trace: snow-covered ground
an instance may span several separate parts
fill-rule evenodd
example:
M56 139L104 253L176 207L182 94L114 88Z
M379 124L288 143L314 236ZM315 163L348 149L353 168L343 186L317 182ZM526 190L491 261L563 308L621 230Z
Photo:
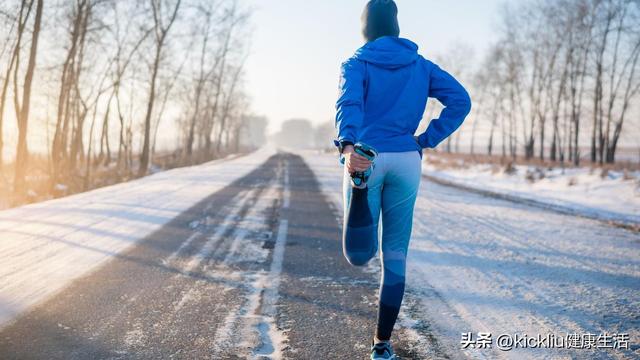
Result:
M640 322L640 235L593 220L550 212L543 209L487 197L423 180L414 216L414 226L408 259L407 294L400 319L401 324L413 327L414 340L424 345L429 358L455 358L561 359L578 358L630 359L639 357ZM607 339L614 334L629 334L628 344L632 350L588 349L562 349L519 349L500 351L496 349L499 334L564 337L577 333L581 343L583 336ZM317 176L326 196L339 210L342 206L341 191L341 169L334 155L306 154L305 159ZM492 349L462 348L461 333L472 332L475 340L480 332L492 333ZM624 337L614 337L623 346Z
M202 200L252 171L274 153L274 149L263 149L250 155L230 160L214 161L203 165L166 171L133 181L99 189L89 192L0 212L0 327L28 308L50 297L74 280L96 268L105 261L135 244Z
M421 346L426 358L499 358L522 359L596 358L637 358L640 352L640 234L588 219L560 214L543 209L483 196L423 180L416 208L408 264L407 297L400 318L402 336ZM264 150L245 157L160 173L135 181L61 199L0 212L0 327L28 308L50 297L68 284L144 238L205 198L254 170L275 152ZM193 234L164 262L188 272L203 264L217 242L228 241L229 247L217 248L221 255L228 249L219 267L205 268L211 278L231 276L243 284L249 284L246 299L234 302L215 339L241 334L238 339L248 340L246 332L258 329L263 342L271 345L260 349L264 353L276 351L285 340L285 334L274 332L274 306L278 298L273 285L280 271L284 240L276 241L271 268L266 272L235 272L228 269L237 262L258 264L266 260L268 252L258 242L251 248L241 242L252 231L262 232L266 224L263 210L270 207L279 196L281 176L274 181L245 189L218 211L226 214L213 235L203 239L198 222L193 225ZM629 334L628 342L635 350L621 351L608 350L526 349L504 351L460 348L462 332L491 332L494 342L499 334L554 335L581 334ZM335 155L308 152L302 155L316 175L326 197L338 209L342 208L341 168ZM209 292L206 288L187 289L176 303L175 314ZM236 218L258 186L265 189L242 220ZM287 170L282 174L283 190L282 207L288 207ZM204 246L191 256L181 256L195 241ZM141 338L135 331L127 335L135 349ZM281 221L278 234L286 234L287 223ZM367 270L377 274L380 268L373 262Z
M426 161L422 173L438 179L476 189L512 196L569 209L588 216L627 223L640 224L640 172L632 172L625 174L619 171L610 171L602 176L602 171L588 168L556 168L550 169L533 166L515 165L512 172L505 171L505 167L489 164L466 164L462 162L447 163L437 157L437 162Z

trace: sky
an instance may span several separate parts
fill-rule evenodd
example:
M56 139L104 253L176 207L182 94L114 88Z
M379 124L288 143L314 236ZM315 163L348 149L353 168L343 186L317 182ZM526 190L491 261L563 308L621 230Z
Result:
M339 65L354 53L363 43L360 28L360 16L366 0L245 0L245 4L253 8L252 22L254 30L251 42L251 52L246 67L247 88L252 100L252 109L256 114L266 116L270 121L269 132L278 131L283 121L293 118L305 118L316 124L333 120L335 113L334 107L338 92ZM444 53L456 44L465 43L474 49L474 56L478 59L490 43L497 21L497 12L504 0L458 0L454 2L430 0L397 0L401 35L419 44L421 55L431 58Z

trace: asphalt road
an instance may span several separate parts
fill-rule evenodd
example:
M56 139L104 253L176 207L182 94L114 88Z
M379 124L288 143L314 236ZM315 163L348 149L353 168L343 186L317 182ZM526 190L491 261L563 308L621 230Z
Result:
M375 324L377 278L369 271L349 266L341 256L340 231L335 210L325 199L313 174L301 157L279 153L247 176L216 192L128 251L118 255L97 270L74 282L60 293L20 317L0 332L0 359L194 359L204 358L227 359L253 358L324 359L365 359ZM420 358L410 352L411 345L397 338L398 352L405 358Z
M356 269L343 260L340 243L339 172L334 158L313 157L307 164L301 157L281 152L246 176L211 195L129 250L120 254L0 330L0 359L366 359L375 325L378 264ZM511 359L601 358L625 359L637 356L638 299L639 234L598 222L480 195L424 181L416 207L404 310L393 339L397 353L404 359L506 358ZM631 332L631 349L625 352L573 350L509 351L466 349L460 347L460 331L483 331L536 334Z

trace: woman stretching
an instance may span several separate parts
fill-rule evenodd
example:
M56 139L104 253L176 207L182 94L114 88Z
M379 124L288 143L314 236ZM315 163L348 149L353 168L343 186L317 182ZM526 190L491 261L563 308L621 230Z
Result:
M356 51L355 55L341 65L340 95L337 105L336 127L338 135L336 142L345 163L344 181L345 227L353 190L352 175L370 170L370 175L366 182L368 190L366 200L376 233L381 213L382 217L381 239L374 237L360 241L344 243L344 255L352 265L363 266L377 253L379 241L381 249L382 272L376 330L371 351L371 359L395 359L390 339L401 306L405 285L406 258L412 227L413 211L421 176L422 149L435 147L457 129L470 111L471 105L469 94L458 81L435 64L419 55L418 46L409 40L399 37L398 10L394 0L372 0L367 3L362 16L363 33L366 44ZM438 99L445 107L438 118L432 120L424 133L414 136L423 115L429 96ZM354 144L365 143L378 152L373 162L354 151Z

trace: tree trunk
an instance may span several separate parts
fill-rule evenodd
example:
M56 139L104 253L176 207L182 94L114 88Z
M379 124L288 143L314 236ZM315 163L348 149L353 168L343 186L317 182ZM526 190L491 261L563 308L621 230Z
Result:
M540 120L540 129L539 134L540 138L539 159L543 161L545 157L544 153L545 135L545 128L546 118L544 115Z
M35 68L38 42L40 31L43 8L43 0L37 0L36 14L34 24L32 36L30 52L27 69L25 77L21 112L18 121L18 129L19 131L18 138L14 184L17 193L23 193L25 186L25 175L28 164L28 159L27 136L32 82L34 74Z
M100 143L100 154L99 159L101 164L105 166L109 165L111 161L111 152L109 138L109 124L111 101L114 95L112 94L108 102L103 121ZM106 155L104 150L106 147Z
M150 158L150 149L151 121L155 99L157 77L160 64L162 50L164 46L167 35L175 21L182 0L177 1L169 20L166 25L162 27L161 15L160 7L152 0L151 2L154 15L155 28L156 32L156 51L152 69L150 90L144 124L144 135L143 146L138 173L139 177L145 175L148 170Z
M146 174L148 170L150 157L149 155L150 147L150 136L151 120L155 98L155 92L156 82L160 59L161 51L161 45L157 45L156 52L152 72L150 91L145 118L144 127L144 140L138 175L142 176Z
M17 53L20 49L17 43L10 60L9 65L5 73L5 77L3 83L2 92L0 96L0 174L2 174L4 161L3 156L4 144L3 140L4 136L3 131L3 119L4 111L6 103L6 98L11 77L11 73L17 58ZM21 34L17 35L21 37Z

